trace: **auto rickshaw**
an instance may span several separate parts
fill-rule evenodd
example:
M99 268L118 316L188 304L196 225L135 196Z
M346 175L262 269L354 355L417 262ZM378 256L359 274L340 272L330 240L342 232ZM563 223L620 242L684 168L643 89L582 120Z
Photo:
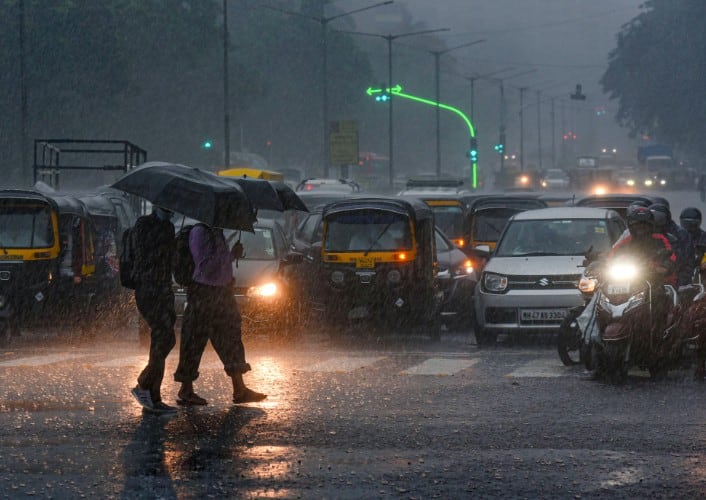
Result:
M323 232L319 278L322 295L320 299L325 306L326 316L338 325L349 320L368 319L386 328L393 329L418 325L424 327L434 337L439 336L440 320L440 309L443 293L438 286L433 214L429 207L419 200L406 200L395 198L376 197L339 200L327 205L322 212Z
M93 254L93 236L92 225L85 207L80 201L72 197L48 195L28 190L1 190L0 195L0 339L6 340L9 335L18 335L21 322L29 318L33 313L44 312L60 303L71 303L75 301L75 290L87 278L92 275L95 269Z

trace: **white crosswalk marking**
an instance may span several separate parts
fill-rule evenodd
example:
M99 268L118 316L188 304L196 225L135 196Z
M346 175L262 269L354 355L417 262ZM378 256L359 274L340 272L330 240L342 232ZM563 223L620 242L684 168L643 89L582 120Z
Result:
M299 371L314 372L341 372L339 373L349 372L369 366L381 360L385 359L385 357L337 357L306 367L302 367L298 368Z
M479 360L478 358L466 359L431 358L419 364L406 369L399 373L402 375L438 375L436 376L452 375L460 371L468 368L476 364Z
M51 354L53 355L38 356L21 358L0 362L0 367L24 367L22 366L33 367L57 363L78 358L85 357L85 354Z
M506 375L506 377L513 378L525 378L529 377L542 378L560 377L566 375L570 368L563 365L557 360L541 359L537 359L529 362L519 367L510 373Z

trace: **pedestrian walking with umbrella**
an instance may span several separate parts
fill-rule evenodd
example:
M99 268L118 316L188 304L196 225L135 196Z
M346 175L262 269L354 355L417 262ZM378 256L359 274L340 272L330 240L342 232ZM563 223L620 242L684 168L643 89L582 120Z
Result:
M180 360L175 379L182 383L178 402L185 404L206 404L206 400L193 393L193 382L198 376L198 368L203 350L210 339L233 383L233 400L237 403L259 401L267 397L246 387L241 375L251 369L246 360L241 336L240 315L231 288L233 280L230 261L242 255L242 248L227 249L221 228L253 231L255 216L250 200L241 188L224 182L214 174L182 165L158 162L150 162L126 174L114 183L113 187L144 198L159 207L181 213L203 223L194 227L189 238L194 264L193 283L187 287L187 304L180 348ZM139 402L147 407L137 395L144 394L135 392ZM146 389L138 380L139 388Z

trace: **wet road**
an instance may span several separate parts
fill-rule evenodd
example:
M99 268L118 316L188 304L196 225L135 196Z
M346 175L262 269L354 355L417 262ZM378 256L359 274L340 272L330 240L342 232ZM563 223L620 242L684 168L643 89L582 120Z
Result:
M246 375L247 384L270 395L264 403L236 406L230 402L230 386L214 352L208 348L196 388L210 406L180 410L174 417L144 414L128 393L147 358L133 331L101 336L87 343L72 342L33 331L0 352L0 497L243 498L449 498L468 497L585 498L702 497L706 492L706 409L703 385L692 381L690 371L672 372L667 381L651 382L643 372L632 372L627 384L619 387L583 380L581 369L563 367L550 341L505 343L488 350L477 350L472 333L445 334L439 343L425 338L380 338L356 330L336 339L323 332L310 332L294 346L274 345L265 338L247 339L246 348L254 371ZM176 349L169 357L163 397L173 404L178 386L170 380L178 358Z

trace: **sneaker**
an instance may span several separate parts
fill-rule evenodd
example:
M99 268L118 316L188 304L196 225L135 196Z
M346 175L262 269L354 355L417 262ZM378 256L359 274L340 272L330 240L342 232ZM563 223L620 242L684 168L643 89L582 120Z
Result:
M145 409L149 410L153 410L155 406L152 400L151 394L149 390L143 389L137 386L130 390L132 394L140 405Z
M155 413L165 414L166 413L175 413L178 411L177 408L166 404L161 401L157 401L159 402L154 403L153 408L148 410L146 407L146 410Z

